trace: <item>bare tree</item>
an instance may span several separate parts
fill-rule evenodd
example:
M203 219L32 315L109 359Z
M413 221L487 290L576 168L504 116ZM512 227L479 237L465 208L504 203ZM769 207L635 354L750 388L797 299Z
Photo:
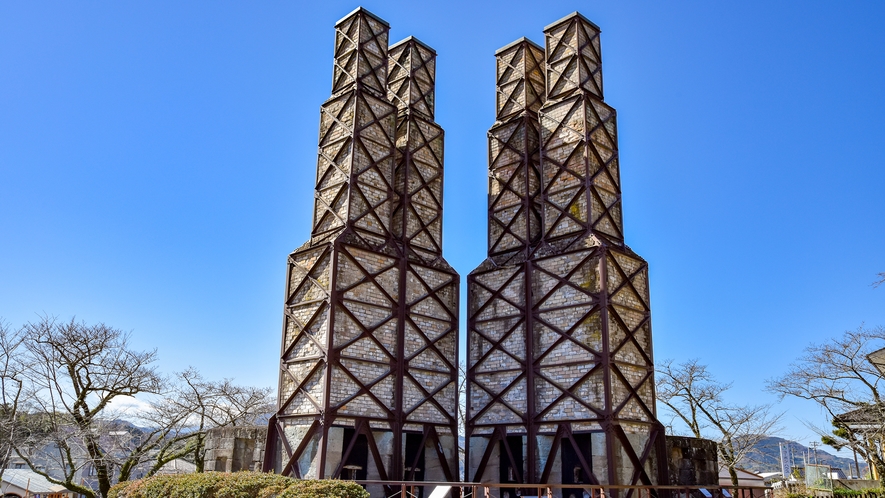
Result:
M86 462L94 468L99 496L106 496L114 480L114 456L103 439L106 431L102 426L111 402L116 399L143 393L162 393L163 380L153 365L156 358L156 351L136 351L130 347L128 334L103 324L88 325L73 320L65 324L47 316L35 323L28 323L23 329L25 337L24 346L32 361L25 373L28 398L35 404L36 416L29 417L31 428L14 439L16 450L33 471L53 482L90 498L95 498L96 492L75 478L77 472ZM56 450L63 476L55 477L35 462L35 452L44 448L50 443ZM40 424L41 431L33 431L34 423Z
M193 367L176 375L176 382L169 393L152 404L152 409L143 416L148 425L174 428L165 438L148 473L153 474L165 464L175 459L189 456L193 458L197 472L203 472L205 461L205 442L208 430L215 428L242 425L253 425L263 422L262 418L276 409L276 402L271 388L260 388L236 385L230 378L219 381L207 381Z
M19 419L19 407L22 402L22 394L24 385L22 375L24 367L22 351L23 333L19 330L12 330L9 325L0 319L0 479L2 479L3 473L8 464L13 448L11 442L16 430Z
M271 389L239 386L230 380L208 381L192 368L166 379L155 369L156 351L136 351L130 347L128 334L103 324L91 325L74 321L65 323L46 316L37 322L28 324L16 335L5 333L0 346L7 349L17 347L15 376L4 374L3 379L21 379L17 385L21 398L31 400L28 413L18 413L18 423L8 439L16 452L32 469L49 480L90 498L106 495L113 483L158 472L164 465L178 458L193 458L199 471L203 471L206 432L211 428L253 423L274 409ZM138 410L123 412L114 409L114 400L124 401L136 399ZM94 486L79 477L87 465L94 476ZM4 387L4 396L13 391Z
M703 364L694 359L675 366L672 360L663 361L657 369L656 378L657 398L675 418L684 423L692 436L699 438L708 438L716 441L720 464L728 469L733 485L738 487L737 466L750 450L763 438L779 431L780 413L772 413L770 405L739 405L727 403L723 396L732 385L718 382Z
M865 458L870 465L876 469L881 484L885 487L885 455L882 443L885 439L885 403L881 396L880 388L885 377L881 369L885 367L876 355L885 345L885 326L847 331L840 337L821 344L811 344L797 361L791 364L786 374L768 382L768 389L783 396L791 396L814 401L828 413L833 425L833 430L816 427L824 443L838 448L849 447Z
M878 280L874 281L874 283L872 284L874 288L879 286L885 283L885 272L881 272L877 274L877 276Z

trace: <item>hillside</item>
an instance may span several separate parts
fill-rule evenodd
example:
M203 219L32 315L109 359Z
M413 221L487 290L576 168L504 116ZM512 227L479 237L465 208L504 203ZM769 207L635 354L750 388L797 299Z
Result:
M760 441L741 463L740 467L755 473L774 472L779 472L781 468L779 449L779 443L788 441L778 437L766 437ZM854 474L854 459L839 457L827 452L820 445L817 450L817 463L841 469L847 475ZM806 454L813 459L813 450L797 442L791 442L794 459L793 467L799 467L804 466L804 458ZM859 459L861 473L866 473L866 464ZM832 448L824 447L833 452Z

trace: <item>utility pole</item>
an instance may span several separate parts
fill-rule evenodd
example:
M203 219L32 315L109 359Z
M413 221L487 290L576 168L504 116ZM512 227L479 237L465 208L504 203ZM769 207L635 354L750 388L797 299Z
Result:
M811 444L813 455L814 464L816 465L818 464L817 453L817 448L819 444L817 441L815 441L811 443Z
M861 478L858 461L856 449L852 447L853 454L854 458L855 468L855 478L859 479Z

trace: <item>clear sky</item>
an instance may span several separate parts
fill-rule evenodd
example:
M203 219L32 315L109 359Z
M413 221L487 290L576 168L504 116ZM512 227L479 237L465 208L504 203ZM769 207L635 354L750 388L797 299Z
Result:
M656 359L702 358L721 379L734 381L734 399L750 403L776 400L761 390L765 379L780 375L805 345L862 325L885 325L885 287L871 288L877 273L885 270L885 2L720 2L410 1L367 0L362 5L391 23L391 42L413 35L438 50L437 120L446 130L445 256L464 277L484 258L486 249L486 131L494 119L494 50L524 35L543 44L542 27L577 9L602 28L606 102L618 110L625 227L628 244L650 263ZM319 105L330 95L334 23L359 4L330 0L315 2L0 2L0 316L15 327L43 313L107 323L131 332L138 348L158 348L164 371L196 366L209 378L229 377L253 385L276 385L286 255L309 237ZM822 421L814 405L788 402L785 435L807 442L811 436L801 421Z

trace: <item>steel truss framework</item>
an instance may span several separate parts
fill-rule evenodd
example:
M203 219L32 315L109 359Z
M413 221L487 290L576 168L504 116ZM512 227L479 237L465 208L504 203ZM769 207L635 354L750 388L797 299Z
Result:
M586 484L667 484L663 428L655 415L653 369L647 263L623 243L615 110L603 103L599 28L577 12L545 28L545 49L523 38L497 51L497 119L489 134L489 257L468 276L468 371L467 460L465 481L497 481L496 468L508 467L512 483L576 482L579 468ZM575 475L562 468L566 449L577 462Z
M322 105L313 229L310 240L288 257L278 408L271 420L264 468L297 477L339 478L362 440L368 451L367 477L382 480L415 479L419 460L426 462L428 479L451 480L457 479L457 365L459 276L442 257L442 218L443 130L433 121L434 103L435 52L412 37L388 48L388 25L361 7L337 23L332 97ZM406 435L413 434L423 451L406 456Z

